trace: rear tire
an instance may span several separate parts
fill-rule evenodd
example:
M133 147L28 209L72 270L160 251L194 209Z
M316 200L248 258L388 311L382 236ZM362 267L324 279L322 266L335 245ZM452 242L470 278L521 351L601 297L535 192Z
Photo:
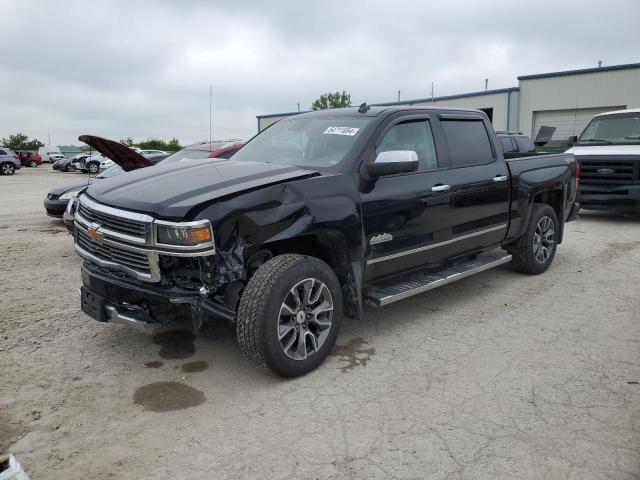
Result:
M268 368L281 377L294 377L306 374L320 365L329 354L335 343L339 331L342 312L342 296L339 282L333 270L325 263L317 258L291 254L285 254L273 258L262 265L249 281L241 297L238 310L236 326L238 342L244 354L254 365Z
M13 175L15 172L15 167L13 164L9 163L4 163L0 165L0 174L5 175Z
M527 228L518 241L507 249L513 256L512 265L515 270L529 274L539 274L547 270L554 258L557 247L557 240L559 232L559 223L554 209L546 204L534 204L532 214Z
M30 163L30 167L33 168L34 168L38 167L38 163L35 161L31 161Z
M95 174L99 172L100 166L98 163L90 163L87 167L88 170L90 174Z

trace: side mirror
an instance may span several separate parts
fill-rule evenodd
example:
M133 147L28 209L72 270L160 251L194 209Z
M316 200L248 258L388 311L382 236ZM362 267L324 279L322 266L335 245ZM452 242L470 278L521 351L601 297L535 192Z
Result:
M578 137L574 135L575 136L570 136L568 139L568 144L572 146L576 144L578 139Z
M381 176L413 172L417 171L419 163L418 157L416 151L402 150L394 150L390 151L380 152L376 157L375 161L366 165L367 171L370 176L375 178Z

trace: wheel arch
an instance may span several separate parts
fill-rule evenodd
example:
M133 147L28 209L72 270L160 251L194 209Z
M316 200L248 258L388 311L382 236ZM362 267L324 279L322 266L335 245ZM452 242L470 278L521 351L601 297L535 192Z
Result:
M339 231L324 231L305 234L300 236L288 238L266 243L253 251L249 248L245 255L245 264L250 264L252 256L266 250L273 256L285 254L299 254L318 258L331 267L335 273L341 285L343 294L343 309L345 314L352 318L359 318L362 304L360 295L361 271L358 262L352 262L349 253L349 246L344 234Z
M538 204L546 204L552 207L557 217L559 229L558 236L558 244L562 243L564 228L564 209L566 194L564 187L557 189L553 189L541 191L536 193L533 198L533 205Z

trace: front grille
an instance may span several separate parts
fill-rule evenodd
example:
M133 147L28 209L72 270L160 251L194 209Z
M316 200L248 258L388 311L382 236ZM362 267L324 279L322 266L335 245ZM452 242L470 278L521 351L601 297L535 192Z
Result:
M143 273L150 273L150 264L148 254L135 252L128 249L113 245L109 245L92 241L86 232L81 229L76 229L77 233L77 244L84 250L102 260L113 262Z
M636 159L613 159L610 157L607 159L582 159L578 159L581 167L580 180L580 184L627 184L640 181L640 158Z
M88 207L88 206L80 202L78 214L90 223L96 223L105 228L120 233L145 239L150 226L147 222L143 222L127 218L120 217L97 211Z

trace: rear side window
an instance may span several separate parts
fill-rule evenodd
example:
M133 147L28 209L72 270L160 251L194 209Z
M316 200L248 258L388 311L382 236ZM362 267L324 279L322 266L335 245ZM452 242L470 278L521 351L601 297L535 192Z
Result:
M405 150L416 151L419 162L418 171L432 170L438 168L438 164L434 142L430 126L429 121L425 120L400 123L390 128L376 148L376 153L398 150Z
M490 163L495 160L488 134L483 122L479 120L443 120L441 123L443 128L450 155L451 164L453 167L469 165Z
M2 150L0 150L0 155L7 155L6 151Z
M508 153L513 152L517 150L515 145L511 138L509 137L499 137L503 151L504 153Z
M531 152L535 151L535 145L531 139L525 136L517 136L519 137L514 137L514 138L518 145L521 152Z

